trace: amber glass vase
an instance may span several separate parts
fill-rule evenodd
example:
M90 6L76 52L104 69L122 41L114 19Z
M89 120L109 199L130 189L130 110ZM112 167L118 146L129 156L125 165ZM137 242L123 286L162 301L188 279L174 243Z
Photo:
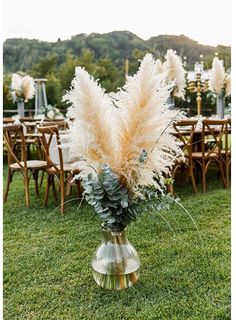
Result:
M102 226L103 238L102 242L96 250L93 256L92 262L92 266L93 274L94 279L98 285L106 289L115 290L125 289L131 287L135 283L136 283L139 277L140 261L139 257L137 252L133 246L128 240L126 234L126 228L122 230L117 229L117 230L107 228L104 223Z

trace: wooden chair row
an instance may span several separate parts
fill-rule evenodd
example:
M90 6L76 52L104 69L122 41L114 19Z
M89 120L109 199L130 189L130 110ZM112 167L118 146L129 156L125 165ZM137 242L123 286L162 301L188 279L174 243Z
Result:
M44 204L46 206L48 202L49 190L52 185L52 187L55 200L57 200L57 195L55 185L55 180L59 183L61 203L61 213L64 214L65 188L67 184L71 182L75 174L80 172L77 170L73 170L71 164L64 164L59 133L59 125L37 127L40 135L40 140L45 152L45 160L28 160L27 157L26 146L24 133L22 125L16 125L12 124L3 126L4 139L8 152L8 163L7 184L4 199L5 202L8 196L9 188L15 172L20 172L23 178L25 190L26 207L30 206L29 187L30 177L33 176L35 183L35 189L36 195L39 195L38 180L38 172L41 170L47 173L47 180ZM59 164L55 164L51 159L49 150L53 137L55 137L57 144L57 150L59 157ZM81 193L79 180L77 182L78 196L80 197Z
M197 120L183 120L173 124L176 136L182 143L182 148L185 155L185 161L176 160L176 164L172 167L171 174L172 178L174 179L179 168L183 166L187 167L189 176L191 180L194 191L198 193L198 190L195 179L195 175L200 169L201 175L203 192L206 192L206 179L209 166L214 162L218 167L224 187L229 187L230 183L231 148L230 145L231 120L203 120L202 125L202 130L197 129ZM169 189L173 193L173 184ZM185 130L187 126L189 130ZM200 148L198 151L196 147Z

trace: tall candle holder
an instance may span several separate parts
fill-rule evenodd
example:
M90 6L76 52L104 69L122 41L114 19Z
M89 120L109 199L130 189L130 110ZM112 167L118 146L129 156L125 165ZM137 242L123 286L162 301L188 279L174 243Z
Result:
M195 64L194 71L192 71L188 72L188 87L187 87L190 92L194 92L196 93L197 111L197 115L201 117L202 111L202 93L207 91L208 89L209 72L208 70L204 70L204 64L202 60L199 64L198 60ZM204 57L201 54L200 58Z

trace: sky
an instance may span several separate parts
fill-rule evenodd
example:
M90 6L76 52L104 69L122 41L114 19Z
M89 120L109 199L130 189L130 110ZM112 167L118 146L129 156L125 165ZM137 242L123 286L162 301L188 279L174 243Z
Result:
M58 37L62 40L68 39L72 36L80 33L84 33L88 34L93 32L104 33L120 30L127 30L133 32L143 39L147 39L160 34L173 34L178 35L183 34L197 41L202 44L215 45L221 44L226 45L231 45L231 0L113 0L37 0L3 0L3 39L12 38L21 38L37 39L47 41L57 41Z

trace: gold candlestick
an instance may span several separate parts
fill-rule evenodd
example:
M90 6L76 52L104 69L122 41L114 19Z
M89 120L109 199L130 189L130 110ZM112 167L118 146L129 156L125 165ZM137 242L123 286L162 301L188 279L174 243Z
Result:
M202 89L201 88L201 74L197 74L196 76L197 80L197 88L196 86L197 95L196 99L197 103L197 115L200 116L201 114L201 108L202 110L201 105L202 101L201 94Z

